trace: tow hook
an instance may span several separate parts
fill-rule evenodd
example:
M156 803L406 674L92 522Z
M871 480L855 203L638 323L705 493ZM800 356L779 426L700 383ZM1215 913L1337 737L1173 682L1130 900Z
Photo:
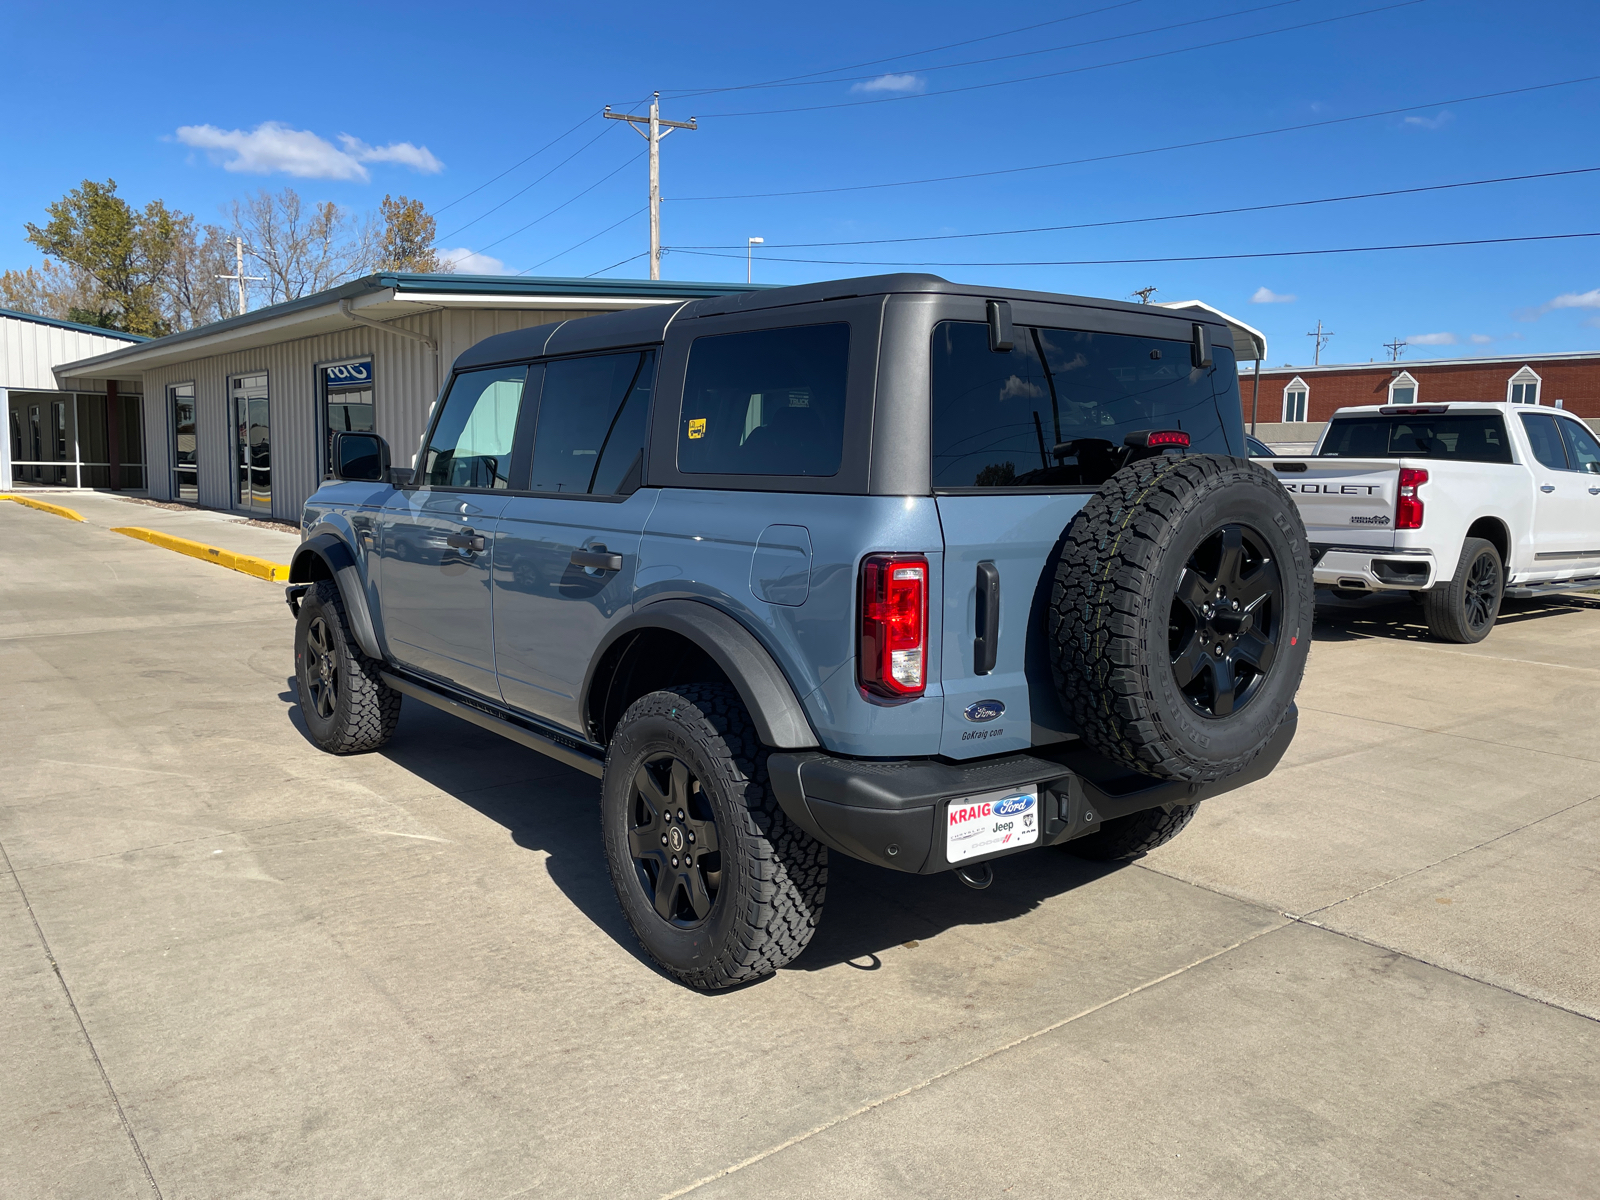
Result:
M987 888L993 883L994 875L989 863L985 862L976 865L956 868L954 872L957 878L967 886L976 890L982 890Z

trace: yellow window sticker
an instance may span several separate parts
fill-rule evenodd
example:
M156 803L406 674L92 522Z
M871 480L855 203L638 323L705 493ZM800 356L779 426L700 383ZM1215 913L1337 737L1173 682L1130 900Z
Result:
M691 439L698 439L704 437L706 429L706 418L691 418L688 424L687 436Z

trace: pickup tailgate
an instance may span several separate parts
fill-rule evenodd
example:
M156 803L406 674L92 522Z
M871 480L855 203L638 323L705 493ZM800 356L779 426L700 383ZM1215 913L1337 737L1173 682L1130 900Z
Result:
M1362 459L1338 457L1284 457L1256 460L1259 465L1271 469L1296 502L1311 542L1387 549L1394 548L1394 526L1401 459Z

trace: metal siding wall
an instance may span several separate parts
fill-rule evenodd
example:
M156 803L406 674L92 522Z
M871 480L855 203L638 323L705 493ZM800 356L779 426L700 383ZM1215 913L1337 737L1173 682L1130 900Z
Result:
M102 336L14 318L0 316L0 386L25 390L59 390L52 368L58 364L77 361L127 347L131 344L125 339Z

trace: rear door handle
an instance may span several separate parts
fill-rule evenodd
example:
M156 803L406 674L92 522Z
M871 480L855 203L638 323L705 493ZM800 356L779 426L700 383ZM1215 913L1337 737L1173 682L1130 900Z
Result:
M573 550L569 559L574 566L610 571L621 571L623 564L622 554L606 552L604 545L592 550Z
M450 534L447 538L447 545L452 548L465 550L469 552L482 552L485 548L485 536L476 533L470 529L465 529L457 533Z
M1555 486L1546 484L1548 485L1541 485L1540 492L1547 493L1553 493L1555 490Z
M984 561L976 565L976 601L974 655L974 670L976 675L986 675L994 670L997 660L999 612L999 572L993 561Z

